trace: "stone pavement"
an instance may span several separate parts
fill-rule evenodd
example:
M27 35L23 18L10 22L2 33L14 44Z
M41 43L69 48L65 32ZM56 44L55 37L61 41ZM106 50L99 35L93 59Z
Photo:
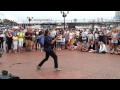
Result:
M43 65L42 70L38 71L36 68L36 65L45 57L45 53L44 52L36 51L19 53L15 54L11 53L4 53L2 57L0 59L0 73L3 69L6 70L7 70L12 73L21 77L21 79L120 79L120 55L102 54L92 53L76 51L63 50L61 51L56 51L56 52L58 56L58 60L59 66L62 70L58 72L54 72L53 69L54 66L53 59L50 57L48 61Z

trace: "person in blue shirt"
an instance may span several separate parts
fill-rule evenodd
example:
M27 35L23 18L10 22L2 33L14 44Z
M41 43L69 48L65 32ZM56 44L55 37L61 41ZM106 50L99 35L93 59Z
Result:
M48 35L50 35L50 31L49 30L45 30L44 39L44 50L46 54L45 59L44 59L37 65L37 69L40 70L42 65L49 59L49 55L50 56L54 59L54 68L55 70L53 71L59 71L62 69L58 68L58 59L56 54L55 53L53 49L53 46L54 42L60 37L56 37L53 41L52 38Z
M39 43L41 47L41 52L42 52L44 44L44 34L45 33L41 34L39 39Z

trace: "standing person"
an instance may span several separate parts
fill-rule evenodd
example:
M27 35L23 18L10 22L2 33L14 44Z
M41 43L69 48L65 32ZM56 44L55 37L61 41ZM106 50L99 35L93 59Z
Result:
M36 45L36 50L40 49L39 48L39 30L35 30L36 32L36 44L35 47Z
M92 39L93 41L93 35L91 31L88 33L88 42L90 45L91 41Z
M54 40L57 34L57 32L54 28L50 33L50 35L52 38L52 40ZM56 50L56 41L53 45L53 46Z
M120 30L118 30L118 45L120 45Z
M112 47L112 52L116 51L114 52L116 52L117 47L118 43L118 34L116 29L113 29L112 32L112 36L111 34L112 40L111 39Z
M2 34L2 32L0 32L0 58L2 56L3 48L3 37L1 36Z
M37 42L36 35L36 31L34 29L32 36L32 49L35 49L36 47L36 40Z
M14 53L17 53L18 43L18 37L16 33L15 33L13 37L13 47Z
M52 44L59 38L57 36L53 41L52 38L49 36L50 32L51 31L47 30L45 32L44 45L44 49L46 54L45 59L44 59L38 64L37 68L38 70L42 68L40 67L48 60L49 56L53 57L54 61L54 65L55 71L59 71L62 70L58 68L58 63L57 56L53 50Z
M43 51L44 41L44 29L42 29L39 33L40 37L39 35L39 41L41 53Z
M29 28L25 34L25 43L26 45L25 50L27 51L31 51L31 40L30 31Z
M44 48L43 49L44 43L44 35L40 35L39 40L40 47L41 51L42 52Z
M58 34L59 37L56 42L57 42L57 50L62 50L61 46L62 44L62 35L60 31Z
M0 31L0 36L1 40L0 38L1 42L1 47L4 51L4 46L3 42L5 41L5 36L3 31Z
M10 29L7 33L7 39L8 51L10 53L12 49L12 35Z
M95 31L94 36L93 34L93 39L95 43L95 48L99 47L98 46L99 36L98 35L98 31Z
M101 28L99 32L98 33L100 43L101 41L104 42L104 38L103 37L104 34Z
M67 49L69 38L69 36L66 32L65 37L65 49Z
M85 28L84 30L81 35L82 35L82 41L87 41L87 40L88 33Z
M24 41L22 40L24 40L24 36L23 29L21 27L18 33L17 32L19 46L19 52L22 52L23 45Z

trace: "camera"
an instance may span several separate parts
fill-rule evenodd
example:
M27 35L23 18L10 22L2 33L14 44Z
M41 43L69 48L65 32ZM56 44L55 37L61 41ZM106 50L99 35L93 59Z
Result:
M2 75L0 75L0 79L20 79L20 77L16 76L15 75L10 73L6 70L2 70L1 74L2 72Z

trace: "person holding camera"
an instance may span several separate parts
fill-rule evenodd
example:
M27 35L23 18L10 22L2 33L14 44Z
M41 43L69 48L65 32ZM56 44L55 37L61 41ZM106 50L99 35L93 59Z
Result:
M2 56L3 50L3 45L4 39L2 35L2 32L0 32L0 58Z
M19 79L21 78L10 73L6 70L2 70L1 74L0 75L0 79Z

